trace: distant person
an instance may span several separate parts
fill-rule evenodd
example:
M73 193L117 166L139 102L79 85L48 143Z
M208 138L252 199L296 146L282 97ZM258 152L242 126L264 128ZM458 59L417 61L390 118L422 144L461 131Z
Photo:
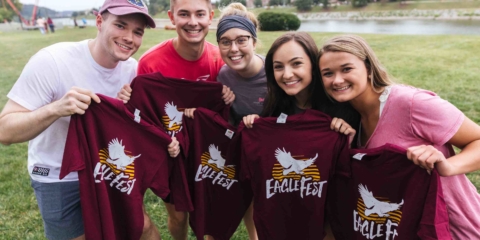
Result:
M41 33L41 34L45 34L45 23L44 19L40 18L39 17L36 21L37 26Z
M45 32L46 33L48 34L49 32L48 28L48 24L45 18L42 18L44 26Z
M74 28L78 27L78 24L75 16L73 19L74 24Z
M49 27L51 32L54 33L55 31L55 27L53 22L51 18L49 16L47 19L47 23Z
M124 84L130 83L136 75L137 61L131 57L142 44L144 30L147 26L155 28L154 20L148 15L147 7L142 4L133 5L127 0L106 0L96 18L97 34L96 38L77 42L67 42L55 44L41 50L30 59L14 86L7 95L9 99L0 115L0 143L7 145L14 143L29 141L28 154L28 169L44 225L45 234L48 239L85 239L82 212L80 201L79 182L77 172L73 172L60 181L59 176L71 114L84 114L92 101L100 102L99 98L94 92L114 98ZM160 239L159 233L146 214L144 220L143 239ZM39 22L39 27L43 27L43 22Z

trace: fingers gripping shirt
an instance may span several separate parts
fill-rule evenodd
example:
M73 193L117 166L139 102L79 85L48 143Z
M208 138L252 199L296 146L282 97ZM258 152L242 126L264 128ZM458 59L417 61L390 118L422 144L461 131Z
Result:
M425 239L451 239L448 216L439 174L434 170L430 176L425 170L420 168L407 159L405 150L395 145L388 144L377 148L351 150L351 177L336 175L332 184L328 200L330 225L334 233L336 239L342 240L359 239L373 239L377 240L394 239L402 240Z
M230 145L235 134L236 129L223 119L218 113L202 108L198 108L195 112L194 119L189 118L185 118L184 129L181 133L185 142L182 143L182 148L188 155L185 163L194 209L189 218L190 224L198 239L203 239L203 235L209 235L219 240L228 239L233 235L251 202L251 194L248 190L248 187L238 181L238 167L232 163L227 157L230 151Z
M84 115L76 115L72 116L67 138L60 177L64 176L73 171L78 171L80 184L81 202L86 239L139 239L142 233L144 220L142 206L145 192L149 187L158 197L165 198L169 193L169 177L171 173L174 160L169 157L167 151L167 146L172 140L160 129L143 120L139 122L134 121L135 116L126 109L121 101L100 95L101 103L92 103Z
M231 157L236 165L240 167L241 179L250 183L253 192L254 220L259 239L323 239L324 233L325 202L330 180L338 161L349 161L346 137L329 129L331 118L321 112L313 110L306 110L305 112L287 117L285 125L276 123L277 118L262 118L256 121L252 129L246 129L243 124L240 125L236 141L240 142L241 155L239 159L233 155Z

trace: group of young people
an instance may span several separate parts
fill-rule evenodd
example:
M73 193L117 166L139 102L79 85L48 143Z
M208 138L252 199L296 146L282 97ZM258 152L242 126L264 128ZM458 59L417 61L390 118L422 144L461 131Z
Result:
M168 15L177 32L177 37L158 44L143 54L138 63L131 56L140 48L145 27L155 28L155 24L142 1L122 0L106 0L96 19L98 32L96 39L73 43L59 43L43 49L31 58L14 86L8 95L9 99L0 116L0 143L7 144L29 141L28 156L28 169L44 224L45 234L48 239L85 239L78 179L76 172L67 175L63 180L59 179L70 116L76 114L84 114L92 101L99 103L100 99L95 93L117 98L127 103L132 95L131 81L138 75L160 72L165 77L198 81L219 82L223 84L222 99L231 109L230 123L254 130L256 122L271 117L292 116L315 110L331 116L330 129L348 137L351 148L372 149L390 143L406 149L407 158L430 173L436 169L441 176L442 189L449 220L449 229L452 239L480 239L480 217L475 213L480 211L480 195L464 174L480 169L480 127L454 106L431 92L394 83L367 42L359 36L345 35L329 39L319 49L309 33L299 32L285 33L274 41L265 57L254 52L259 40L257 34L258 22L254 14L237 2L223 8L216 33L218 46L205 41L213 16L210 0L172 0ZM176 211L174 204L165 202L168 215L168 229L174 239L187 239L188 212ZM243 217L250 239L257 239L254 218L255 198ZM160 239L160 234L145 211L142 239ZM181 148L177 138L173 137L167 151L172 158L180 154ZM195 108L184 109L184 116L192 119L195 115ZM451 146L461 148L457 155Z

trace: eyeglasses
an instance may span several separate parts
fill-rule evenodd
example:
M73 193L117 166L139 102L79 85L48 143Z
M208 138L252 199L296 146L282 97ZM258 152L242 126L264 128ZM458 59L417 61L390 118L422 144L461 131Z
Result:
M248 45L249 39L253 36L240 36L233 40L231 40L227 38L222 38L218 41L220 49L226 50L230 49L232 45L232 42L236 42L235 43L238 48L242 48Z

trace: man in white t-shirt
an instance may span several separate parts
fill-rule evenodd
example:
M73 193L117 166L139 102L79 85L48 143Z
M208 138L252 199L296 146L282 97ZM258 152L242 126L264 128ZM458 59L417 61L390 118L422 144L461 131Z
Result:
M106 0L96 17L97 34L96 38L79 42L67 42L54 44L41 50L30 59L8 95L9 99L0 115L0 143L7 145L20 142L29 141L28 152L28 169L37 200L44 223L45 234L48 239L84 239L84 233L80 202L78 177L75 171L60 181L59 176L70 118L74 114L83 114L92 100L99 102L99 97L93 92L115 97L122 86L129 83L136 75L137 61L130 57L140 48L145 27L155 27L154 20L149 16L147 8L142 1L128 0ZM145 214L144 238L159 238L158 231Z

